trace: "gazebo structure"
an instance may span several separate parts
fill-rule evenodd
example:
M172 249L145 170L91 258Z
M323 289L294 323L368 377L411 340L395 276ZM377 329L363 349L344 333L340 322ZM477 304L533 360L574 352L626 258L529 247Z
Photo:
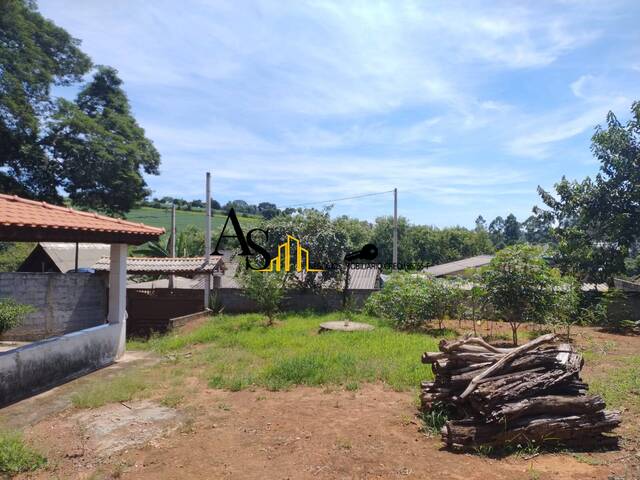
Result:
M157 239L164 233L163 229L45 203L8 195L0 194L0 241L37 242L45 241L58 242L82 242L110 244L110 255L108 313L106 324L43 340L12 350L0 353L0 405L11 403L112 363L124 353L126 334L126 276L127 246L140 244Z

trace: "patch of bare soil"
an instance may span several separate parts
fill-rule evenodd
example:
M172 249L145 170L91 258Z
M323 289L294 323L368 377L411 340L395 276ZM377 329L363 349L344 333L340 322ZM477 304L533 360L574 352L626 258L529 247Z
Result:
M566 454L544 454L529 459L513 456L498 460L467 454L456 454L442 450L438 439L425 436L415 416L416 409L413 394L390 391L379 385L369 385L356 392L310 388L298 388L284 392L250 391L228 392L201 387L180 410L181 418L149 403L131 405L132 410L113 405L79 413L70 411L40 423L26 432L28 437L55 459L49 469L32 475L27 478L87 478L98 472L97 478L158 479L246 478L251 479L425 478L444 479L606 479L612 476L631 479L626 469L633 467L619 459L628 453L620 451L576 457Z
M282 392L271 392L263 390L232 392L211 389L193 376L184 387L185 400L175 409L160 406L151 400L124 405L114 404L91 410L46 410L58 395L46 395L35 404L28 400L4 410L3 415L26 414L34 407L49 413L32 416L32 426L25 428L25 436L47 455L50 465L45 469L19 478L107 479L112 478L139 479L335 479L349 478L376 479L412 478L421 479L527 479L608 479L623 480L640 479L639 416L625 411L619 433L623 436L622 449L603 453L543 453L537 456L515 455L500 459L487 458L476 454L457 454L442 450L439 438L425 436L417 418L416 393L390 391L382 385L366 385L356 392L342 390L302 387ZM588 328L576 328L578 346L598 353L597 361L588 361L583 372L586 379L618 364L624 356L640 353L640 337L614 335ZM464 333L471 325L448 322L447 326ZM74 384L86 381L86 377L64 386L65 397L74 389ZM508 327L494 325L494 332L508 334Z

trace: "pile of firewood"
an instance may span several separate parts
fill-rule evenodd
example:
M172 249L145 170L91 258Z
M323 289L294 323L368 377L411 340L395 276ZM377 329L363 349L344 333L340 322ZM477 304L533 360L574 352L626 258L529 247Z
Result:
M580 373L583 363L582 357L571 344L559 343L555 334L547 334L517 348L497 348L476 337L440 342L438 352L423 353L422 362L431 365L436 378L433 382L423 382L421 398L423 412L444 408L449 411L449 419L441 430L443 440L449 448L462 449L480 446L505 446L532 442L539 444L552 442L583 447L613 442L616 438L601 435L614 429L620 422L620 412L604 410L606 402L598 395L587 395L588 385L581 380Z

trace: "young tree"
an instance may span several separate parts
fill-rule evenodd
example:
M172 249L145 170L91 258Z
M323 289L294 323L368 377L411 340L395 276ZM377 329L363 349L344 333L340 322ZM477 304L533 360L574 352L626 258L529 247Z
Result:
M280 309L280 305L285 294L286 278L285 274L281 272L264 272L241 268L238 272L238 278L245 294L257 304L260 310L267 318L269 327L272 325Z
M144 131L133 118L127 97L121 87L122 83L114 69L107 67L99 67L92 80L80 92L74 104L61 98L58 103L59 107L50 124L50 133L46 139L52 155L60 164L62 184L75 204L112 213L121 214L128 211L138 202L143 200L149 193L142 173L157 174L161 157L150 140L145 137Z
M567 276L561 279L554 298L554 303L550 319L552 323L564 327L566 334L567 340L570 339L571 327L578 322L579 318L581 294L580 285L575 279Z
M541 248L527 245L515 245L499 251L489 266L482 274L483 285L497 317L509 323L512 329L513 343L517 346L518 339L517 334L518 328L522 322L540 323L545 321L554 307L556 289L559 275L548 266L542 257Z

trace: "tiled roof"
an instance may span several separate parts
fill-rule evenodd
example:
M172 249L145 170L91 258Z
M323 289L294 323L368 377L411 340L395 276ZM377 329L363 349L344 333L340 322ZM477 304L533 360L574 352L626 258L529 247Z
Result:
M164 229L113 218L88 212L84 212L65 207L52 205L45 202L29 200L13 195L0 194L0 240L34 241L39 240L66 241L103 241L107 243L141 243L158 237L164 233Z
M429 267L423 270L423 272L428 273L436 277L461 272L469 268L476 268L488 265L491 261L493 257L492 255L481 255L467 258L458 261L450 262Z
M72 243L54 242L39 242L42 248L56 265L63 273L75 268L76 244ZM93 264L105 256L109 256L110 245L106 244L90 243L78 243L78 268L91 268Z
M210 262L206 265L204 257L127 257L127 273L167 274L172 273L196 274L200 273L221 271L224 267L222 260L222 256L211 256ZM92 267L98 271L109 271L110 267L110 261L108 257L104 257Z
M376 267L371 267L369 268L351 268L349 274L349 290L372 290L378 288L379 286L380 269Z

